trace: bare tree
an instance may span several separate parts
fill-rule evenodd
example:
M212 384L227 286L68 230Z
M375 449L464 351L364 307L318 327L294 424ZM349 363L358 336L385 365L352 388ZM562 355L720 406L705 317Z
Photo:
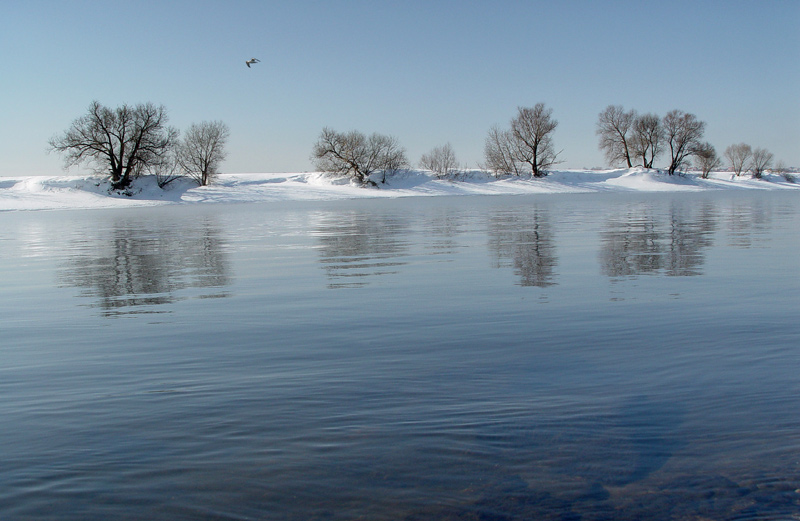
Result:
M512 138L510 131L504 131L495 126L491 128L485 142L484 154L486 162L485 167L494 173L496 178L502 175L520 175L518 165L514 157L514 150Z
M794 183L796 182L796 177L791 170L783 161L779 161L775 167L771 169L772 172L779 175L784 178L787 182Z
M395 174L409 165L405 150L394 137L373 133L368 140L369 145L375 156L374 163L380 166L376 169L382 173L382 183L386 182L388 176Z
M450 142L440 147L435 148L427 154L423 154L420 160L420 166L435 173L439 177L446 177L457 169L457 161Z
M631 148L631 155L641 160L641 165L645 168L652 168L654 160L661 154L664 137L664 132L661 123L661 119L655 114L648 113L637 117L634 123L632 136L629 144Z
M169 152L160 158L159 160L148 166L148 172L155 176L157 184L162 189L177 179L184 177L184 174L180 167L177 157L177 146L172 148Z
M374 173L382 171L384 175L384 182L387 173L401 168L408 163L404 150L395 138L375 133L368 137L357 131L342 133L324 127L312 152L312 159L319 170L351 177L361 184L375 184L368 178Z
M347 133L340 133L326 127L322 131L320 136L312 152L312 158L315 162L316 167L321 171L354 176L359 182L364 183L365 174L361 165L366 146L366 138L362 133L355 131Z
M625 111L621 105L609 105L604 111L599 113L596 132L599 137L599 148L604 151L607 160L611 165L622 164L632 167L630 140L633 126L637 116L635 110Z
M695 167L701 171L702 178L708 178L711 171L715 170L721 166L721 160L717 154L715 148L707 141L696 146L693 152Z
M699 121L695 115L678 110L671 110L663 119L663 125L666 142L669 148L671 158L668 173L672 175L686 164L687 160L694 152L700 144L705 130L705 122Z
M534 177L542 177L547 175L547 170L555 164L558 153L555 152L552 141L552 135L559 122L552 118L552 109L546 109L544 103L537 103L533 108L519 107L517 117L511 121L511 131L517 161L528 164Z
M221 121L206 121L191 124L178 146L177 155L177 162L182 172L187 176L195 180L201 186L207 186L217 174L220 165L226 156L225 146L229 135L229 130L226 124Z
M758 179L761 179L763 174L772 164L774 157L772 153L763 148L757 148L753 151L750 166L753 176Z
M159 161L173 146L178 136L178 130L167 126L167 112L163 106L156 106L151 103L139 104L133 107L124 104L116 109L110 109L93 100L88 110L87 114L75 120L67 131L62 135L51 139L49 143L52 150L65 154L65 163L67 167L87 162L96 173L109 175L113 189L123 189L130 185L131 180L150 165Z
M743 170L745 170L752 155L752 150L750 146L744 143L741 143L728 146L724 154L729 161L730 167L736 176L740 176Z
M510 130L503 131L494 126L490 131L485 144L486 167L498 174L520 175L523 169L530 168L533 177L543 177L547 175L547 170L557 163L557 155L553 147L552 134L559 123L552 118L552 109L546 109L544 103L539 103L532 108L519 107L517 116L512 120Z

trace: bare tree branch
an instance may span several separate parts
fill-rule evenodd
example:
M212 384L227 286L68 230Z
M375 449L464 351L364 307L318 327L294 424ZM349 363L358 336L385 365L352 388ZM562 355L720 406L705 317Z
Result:
M744 143L740 143L728 146L724 154L729 161L730 167L736 176L740 176L742 172L748 164L748 162L752 154L752 150L750 146Z
M529 167L534 177L542 177L547 175L548 169L557 163L556 159L559 154L555 152L552 140L552 134L559 123L552 118L552 109L547 109L542 102L531 108L519 107L517 116L512 120L510 130L504 131L494 127L490 130L484 149L487 167L497 174L509 174L520 175L522 168Z
M701 170L702 178L708 178L711 171L716 170L721 164L721 160L717 154L715 148L709 143L705 142L696 146L693 152L695 167Z
M556 163L557 153L555 153L552 141L552 134L559 123L551 117L553 109L546 109L544 103L538 103L532 108L518 107L518 116L511 121L511 130L516 148L516 159L529 165L534 177L542 177L547 175L547 170Z
M774 157L772 153L763 148L757 148L753 151L750 166L753 176L758 179L761 179L763 174L772 164Z
M638 157L641 161L641 165L645 168L652 168L654 161L661 153L664 137L664 133L660 119L657 115L648 113L640 116L634 121L632 137L629 143L633 157Z
M222 121L205 121L198 124L191 124L178 146L177 161L183 173L196 181L202 186L206 186L216 176L220 165L226 156L225 146L229 135L229 128Z
M166 109L162 106L157 107L151 103L139 104L132 108L125 104L114 111L93 100L86 114L75 120L67 131L61 136L52 138L49 143L52 150L64 154L65 167L86 163L98 173L109 175L113 188L126 188L135 176L150 164L156 162L169 151L177 139L178 134L177 130L166 125L168 119Z
M510 132L501 130L497 127L492 127L490 130L485 142L484 153L486 161L486 168L494 172L496 178L502 175L521 175L517 163L514 158L512 140Z
M631 131L637 116L636 111L633 110L626 112L621 105L609 105L604 111L599 113L596 132L600 139L599 148L604 151L607 160L611 165L622 164L632 167L631 148L629 144Z
M394 172L408 164L404 150L396 139L392 137L375 133L368 137L357 131L341 133L326 127L322 131L318 140L314 146L311 157L317 168L321 171L350 176L362 185L373 183L369 178L375 172L383 172L385 182L387 174Z
M443 146L435 148L430 152L422 155L420 162L420 166L433 172L440 178L448 176L457 169L457 159L450 143L448 143Z
M668 171L671 176L686 164L687 160L694 152L700 144L704 133L705 123L697 119L696 115L677 110L672 110L663 118L663 126L667 144L670 152L671 160Z

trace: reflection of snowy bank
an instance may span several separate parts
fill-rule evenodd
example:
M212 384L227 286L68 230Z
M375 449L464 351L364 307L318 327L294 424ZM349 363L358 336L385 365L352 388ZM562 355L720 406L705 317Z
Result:
M361 198L456 195L496 195L599 192L608 191L696 191L725 189L800 190L800 186L777 174L767 174L760 180L745 176L737 177L728 172L714 173L706 180L695 174L669 176L662 171L635 169L557 171L542 179L510 177L497 179L482 171L463 172L453 179L439 179L427 172L409 171L394 175L376 188L357 187L348 180L317 173L279 174L222 174L211 186L199 187L189 180L178 180L162 190L151 177L137 179L127 194L110 193L107 179L88 176L25 177L0 179L0 210L28 210L146 206L181 203L228 203Z

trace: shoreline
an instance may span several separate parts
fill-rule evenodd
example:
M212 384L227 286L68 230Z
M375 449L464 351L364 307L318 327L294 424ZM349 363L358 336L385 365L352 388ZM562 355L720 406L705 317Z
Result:
M261 202L331 200L374 198L432 197L438 196L556 194L614 192L701 192L735 190L776 191L800 190L800 183L793 182L791 176L769 173L759 180L745 175L737 177L730 172L714 172L706 179L693 172L671 176L662 171L633 168L627 169L555 171L543 178L507 177L497 179L486 172L477 170L462 172L452 178L441 179L426 171L410 170L396 174L376 187L364 187L353 184L349 179L321 173L255 173L219 174L212 185L201 187L189 179L178 179L163 189L158 186L154 176L144 176L135 180L131 188L123 193L110 191L108 178L91 175L0 177L0 212L67 209L123 208L188 204L252 203Z

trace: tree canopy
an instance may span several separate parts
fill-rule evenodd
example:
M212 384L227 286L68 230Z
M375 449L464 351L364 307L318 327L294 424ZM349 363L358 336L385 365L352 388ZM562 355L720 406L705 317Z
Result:
M168 153L178 138L178 130L167 126L168 118L166 108L149 103L139 104L132 107L126 104L114 109L103 106L97 101L93 101L85 115L75 120L63 135L50 139L50 149L64 154L66 167L87 162L97 173L109 175L113 187L119 189L127 187L133 179Z
M539 103L532 107L518 107L517 116L511 120L510 130L502 130L493 126L485 142L485 151L486 167L498 174L510 174L519 175L525 169L529 168L533 177L544 177L556 161L558 155L554 148L552 135L558 125L558 121L552 118L552 110L545 107L544 103Z
M373 173L381 172L386 173L400 169L408 163L404 150L395 138L377 133L367 136L357 131L342 133L326 127L322 131L318 140L313 149L311 157L319 171L329 172L349 176L356 180L360 184L371 184L370 177Z

